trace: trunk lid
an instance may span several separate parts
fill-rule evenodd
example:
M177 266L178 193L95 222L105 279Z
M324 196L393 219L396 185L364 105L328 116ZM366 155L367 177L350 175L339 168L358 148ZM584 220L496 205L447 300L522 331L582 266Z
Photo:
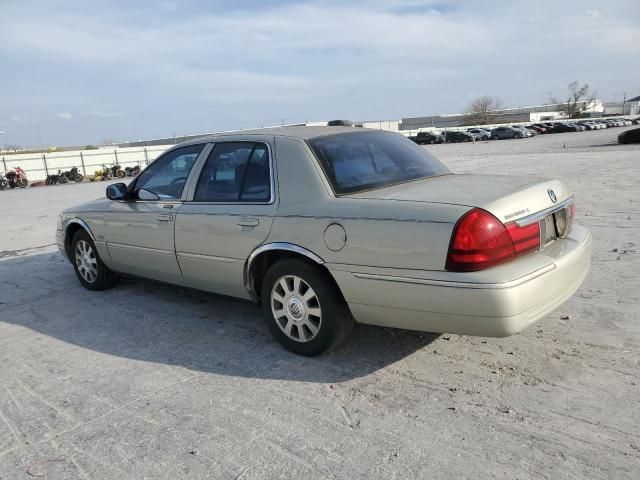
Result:
M505 223L521 219L545 210L552 209L571 197L571 193L559 180L551 180L539 177L462 174L452 174L420 180L349 195L350 197L383 200L450 204L481 208L491 213Z

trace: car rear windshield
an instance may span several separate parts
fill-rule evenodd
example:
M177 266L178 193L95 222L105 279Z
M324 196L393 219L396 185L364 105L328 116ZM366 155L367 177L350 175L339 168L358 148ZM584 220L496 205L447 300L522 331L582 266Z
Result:
M427 151L410 140L398 134L379 132L356 132L338 134L315 138L308 142L321 164L331 183L336 194L345 194L392 185L418 179L449 174L449 170Z

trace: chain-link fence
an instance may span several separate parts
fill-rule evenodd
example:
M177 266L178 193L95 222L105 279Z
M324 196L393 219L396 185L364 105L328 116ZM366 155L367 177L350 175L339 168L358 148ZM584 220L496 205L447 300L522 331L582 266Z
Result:
M22 168L30 181L36 181L45 180L48 175L57 173L59 169L64 171L76 166L86 179L93 176L96 170L102 170L103 166L119 165L123 167L138 165L144 168L171 145L136 148L103 149L76 151L18 154L3 154L1 158L0 169L6 172L18 166Z

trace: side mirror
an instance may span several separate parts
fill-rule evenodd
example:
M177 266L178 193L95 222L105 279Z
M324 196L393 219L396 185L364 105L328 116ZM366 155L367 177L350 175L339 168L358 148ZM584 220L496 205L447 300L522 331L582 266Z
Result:
M140 200L153 201L159 200L160 197L156 194L148 190L144 189L140 189L138 192L138 197Z
M106 195L108 199L113 200L125 200L128 195L127 185L124 183L118 183L110 185L106 188Z

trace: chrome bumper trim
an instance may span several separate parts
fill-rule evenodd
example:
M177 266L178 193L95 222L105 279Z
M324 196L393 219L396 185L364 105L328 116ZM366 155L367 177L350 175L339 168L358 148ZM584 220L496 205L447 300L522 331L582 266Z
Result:
M517 279L506 282L498 283L485 283L463 282L450 281L431 279L425 279L363 273L351 272L356 278L372 280L386 281L411 284L415 284L444 287L479 289L503 289L512 288L518 286L534 279L556 268L555 264L548 265Z

